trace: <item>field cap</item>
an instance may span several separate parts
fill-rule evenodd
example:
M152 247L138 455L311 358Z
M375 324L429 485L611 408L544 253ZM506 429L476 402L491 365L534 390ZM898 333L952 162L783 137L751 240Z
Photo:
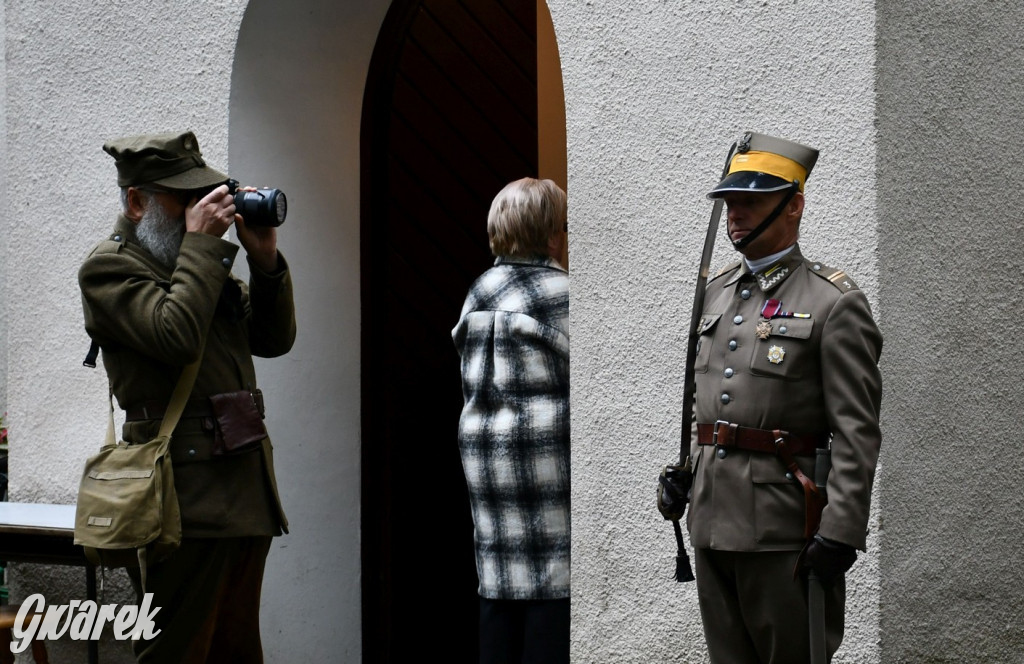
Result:
M221 184L229 180L228 176L207 166L201 155L197 138L190 130L182 133L151 134L110 140L102 148L115 159L118 175L118 183L120 187L153 184L170 189L188 190L205 188Z
M736 154L732 157L726 177L708 194L708 198L718 198L726 192L749 192L766 193L784 190L796 183L800 191L804 190L805 183L818 158L819 151L798 143L748 131L737 143Z

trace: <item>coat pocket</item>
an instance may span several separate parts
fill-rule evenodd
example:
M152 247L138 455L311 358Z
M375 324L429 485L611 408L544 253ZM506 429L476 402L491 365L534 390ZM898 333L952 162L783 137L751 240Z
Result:
M699 338L697 344L697 353L694 368L695 373L707 373L710 358L712 354L714 339L714 333L722 314L717 314L705 313L698 326Z
M771 320L771 331L767 339L758 341L751 360L751 374L772 377L788 380L799 380L808 375L810 369L818 364L811 338L814 327L814 320L784 318Z
M798 480L787 475L787 470L779 459L772 454L754 454L750 457L751 480L753 484L756 541L762 544L803 543L805 514L803 489ZM806 475L813 478L814 457L796 457L797 463Z

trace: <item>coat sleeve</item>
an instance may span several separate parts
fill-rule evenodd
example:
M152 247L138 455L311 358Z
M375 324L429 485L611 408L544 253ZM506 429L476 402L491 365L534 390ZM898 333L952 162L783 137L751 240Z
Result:
M184 366L198 358L201 339L210 327L223 282L227 279L238 246L218 238L200 233L185 233L177 264L168 281L138 255L139 250L126 244L102 243L85 261L79 271L79 284L82 292L86 331L101 345L125 346L172 366Z
M249 332L250 344L253 355L261 357L276 357L287 353L293 345L296 334L296 325L292 283L289 269L283 255L279 252L279 261L278 270L272 273L264 273L249 259L250 271L249 298L251 313Z
M832 437L832 470L827 483L828 503L823 512L819 533L824 537L865 550L872 487L881 441L879 421L882 386L878 362L882 347L882 336L874 321L866 298L860 290L854 290L841 295L827 318L822 337L821 356L823 396Z

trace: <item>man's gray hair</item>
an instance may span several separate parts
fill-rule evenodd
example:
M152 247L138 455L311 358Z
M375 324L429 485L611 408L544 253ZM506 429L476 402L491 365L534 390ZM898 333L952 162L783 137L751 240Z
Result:
M564 229L567 212L567 198L565 192L550 179L540 180L526 177L506 185L493 200L488 216L487 227L491 251L496 256L520 256L547 255L549 239Z

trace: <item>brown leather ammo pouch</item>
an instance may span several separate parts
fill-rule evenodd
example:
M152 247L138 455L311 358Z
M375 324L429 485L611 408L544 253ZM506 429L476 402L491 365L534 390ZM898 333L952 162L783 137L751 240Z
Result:
M216 422L217 428L213 454L218 455L244 451L254 447L268 435L263 420L261 410L257 403L258 395L245 390L214 395L209 397Z

